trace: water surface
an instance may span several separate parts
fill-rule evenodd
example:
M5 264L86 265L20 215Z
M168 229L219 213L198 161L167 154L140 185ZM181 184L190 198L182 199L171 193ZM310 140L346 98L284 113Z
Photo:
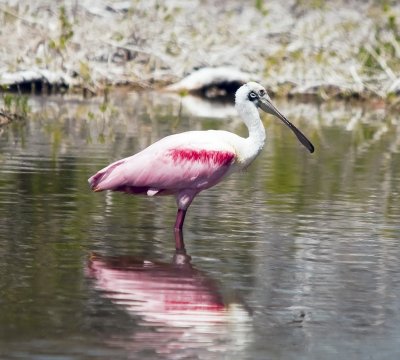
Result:
M83 100L78 97L30 98L32 113L27 122L16 122L0 130L0 356L6 359L123 359L127 358L160 359L391 359L399 358L400 284L399 218L400 214L400 128L397 117L380 107L341 103L319 104L276 102L282 112L309 136L316 146L316 152L310 155L287 128L276 120L266 116L267 144L262 154L245 173L236 175L197 197L188 212L185 227L185 243L192 262L174 263L174 244L172 230L176 210L173 198L145 198L109 193L90 193L86 179L109 162L130 155L167 134L194 129L226 129L245 136L246 131L229 105L201 107L197 99L168 97L150 93L125 93L115 92L106 104L102 98Z

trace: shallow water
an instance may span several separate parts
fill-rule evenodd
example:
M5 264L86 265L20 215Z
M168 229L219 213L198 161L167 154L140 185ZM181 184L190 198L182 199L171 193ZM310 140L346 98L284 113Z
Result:
M172 228L176 210L172 198L145 198L109 193L90 193L86 178L109 162L136 152L165 135L190 129L225 128L245 136L245 130L229 105L203 105L190 97L181 99L153 93L115 93L108 100L52 97L31 99L32 114L26 122L17 122L0 130L0 356L5 359L177 359L392 359L400 357L398 337L400 330L400 224L400 127L397 116L388 114L377 104L366 109L353 104L336 103L320 105L314 104L277 102L278 107L309 136L317 148L312 156L300 145L291 132L276 120L265 117L269 142L262 154L245 173L233 175L230 179L198 196L189 210L185 226L185 243L192 262L175 266Z

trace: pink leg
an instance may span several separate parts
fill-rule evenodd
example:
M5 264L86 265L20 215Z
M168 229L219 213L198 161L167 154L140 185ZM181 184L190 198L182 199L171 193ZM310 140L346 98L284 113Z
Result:
M178 209L177 215L176 217L175 228L174 226L175 231L178 230L182 231L184 221L186 213L186 210Z
M184 250L185 248L184 242L183 239L183 235L182 230L185 217L186 213L186 210L178 209L176 220L174 228L175 237L176 249L179 250Z

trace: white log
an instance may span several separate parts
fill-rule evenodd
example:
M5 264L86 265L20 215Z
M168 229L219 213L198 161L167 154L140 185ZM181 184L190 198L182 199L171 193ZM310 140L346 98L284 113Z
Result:
M59 72L50 71L45 69L31 69L33 70L28 70L12 72L0 71L0 86L16 86L27 83L31 83L38 82L54 86L64 86L68 87L72 82L70 78L66 74Z
M234 68L228 67L221 67L211 68L207 67L194 72L189 75L177 83L167 86L165 90L174 92L185 91L192 92L202 90L202 89L228 83L234 83L243 84L256 78L250 74L246 73Z

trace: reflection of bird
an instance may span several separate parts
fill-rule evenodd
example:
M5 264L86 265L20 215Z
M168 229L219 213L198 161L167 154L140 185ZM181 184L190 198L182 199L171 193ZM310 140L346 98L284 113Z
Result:
M135 318L140 317L140 325L136 327L127 341L120 341L116 335L105 341L115 346L122 345L135 354L150 350L166 354L166 358L171 359L183 358L188 359L198 358L198 351L210 351L214 354L228 351L237 352L244 349L251 338L251 317L244 305L240 302L225 302L215 281L206 274L190 265L190 257L180 250L175 254L173 264L144 261L129 256L117 257L103 257L92 253L86 269L88 276L93 279L94 288L101 291L101 295Z
M115 302L140 315L150 322L160 321L175 326L179 325L183 322L192 323L204 321L205 317L227 321L223 318L226 313L227 307L218 291L217 284L200 271L191 266L190 256L180 251L175 254L173 264L142 261L131 256L115 257L104 257L94 254L90 257L88 265L89 274L97 280L96 287L101 290L106 291L107 296ZM184 263L176 261L176 257L182 257L186 257Z
M89 179L90 186L95 191L111 190L124 192L132 194L144 194L149 196L162 195L176 195L178 209L175 226L176 248L183 248L182 228L186 212L194 197L201 191L215 185L232 172L246 168L257 156L263 147L265 140L265 131L258 112L258 107L282 120L295 134L300 141L310 152L314 152L314 147L308 139L275 108L264 88L255 82L250 82L237 89L235 103L236 109L248 128L249 136L244 138L230 132L217 130L201 131L191 131L169 136L162 139L136 154L113 163L98 172Z

